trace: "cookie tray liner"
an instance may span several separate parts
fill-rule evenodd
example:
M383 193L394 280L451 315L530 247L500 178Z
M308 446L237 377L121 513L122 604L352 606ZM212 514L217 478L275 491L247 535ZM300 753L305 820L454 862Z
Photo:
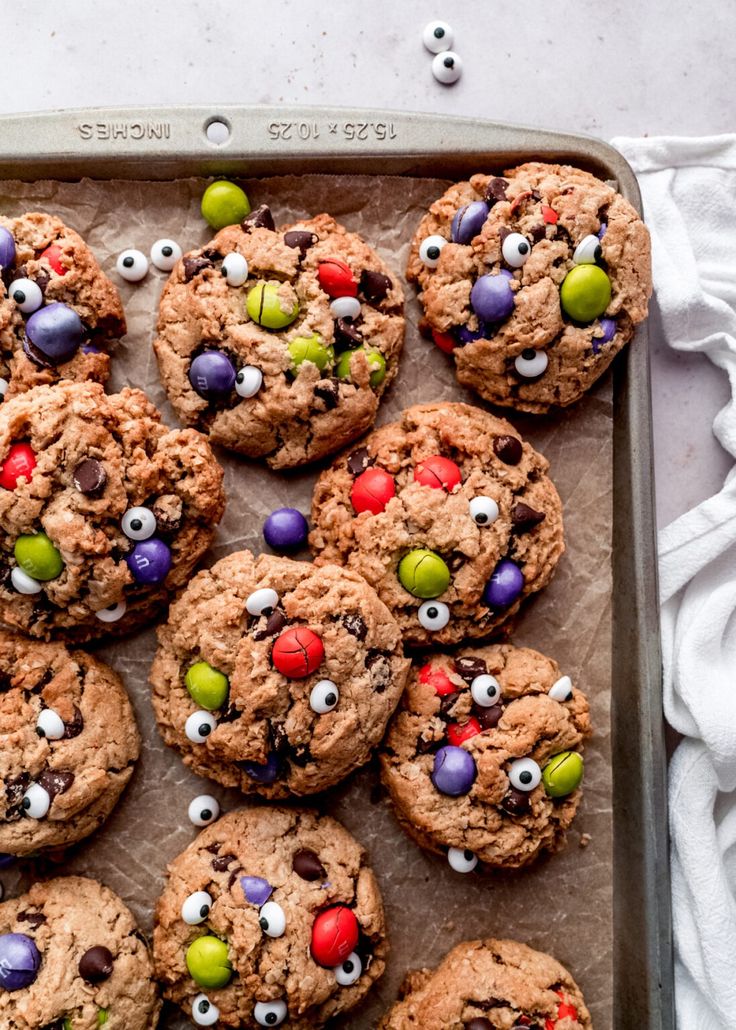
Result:
M367 848L386 902L392 950L387 974L357 1011L340 1023L350 1030L368 1030L394 999L405 970L436 963L455 942L482 935L513 936L552 953L569 967L585 991L596 1028L663 1030L674 1026L666 805L666 767L662 718L647 325L583 402L554 418L510 418L547 457L565 505L568 549L551 586L523 612L512 639L549 653L590 697L596 735L587 752L585 798L566 850L524 873L483 878L453 874L442 860L422 853L403 836L379 790L376 770L370 766L313 803L341 819ZM60 215L87 238L113 280L116 253L131 245L147 251L154 239L172 235L187 251L209 238L197 207L205 176L226 175L242 181L254 205L271 204L277 224L324 210L365 236L400 276L411 236L425 208L453 180L535 159L575 163L608 180L638 208L641 200L633 173L619 153L597 139L460 118L327 108L228 107L220 110L185 108L90 110L0 118L0 210L10 215L38 207ZM122 673L135 704L144 739L143 759L121 804L103 829L56 865L46 860L2 873L6 891L13 894L37 876L65 870L97 876L120 893L148 931L166 863L195 836L185 811L194 794L212 791L228 810L243 802L240 796L198 780L158 740L148 699L147 673L156 643L153 630L96 649ZM221 452L229 501L211 560L244 546L261 551L260 525L266 512L285 503L307 511L316 470L279 475ZM456 384L449 360L416 332L419 313L413 289L407 288L407 341L399 376L381 407L379 423L391 420L407 404L442 399L482 403ZM120 284L130 329L116 354L110 388L138 385L162 408L167 423L176 424L159 382L150 344L163 275L153 270L142 286ZM192 1025L171 1008L161 1023L171 1029ZM207 137L212 121L228 139L218 146Z

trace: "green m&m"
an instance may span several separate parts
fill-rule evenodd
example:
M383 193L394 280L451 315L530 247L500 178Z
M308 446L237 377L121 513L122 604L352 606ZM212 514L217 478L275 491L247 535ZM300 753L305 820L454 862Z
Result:
M590 263L576 265L566 276L560 289L560 300L564 312L576 322L589 323L604 313L611 299L611 283L607 274L598 266Z
M398 568L398 577L405 589L415 596L424 599L434 599L443 593L450 583L450 572L448 566L439 555L429 549L417 549L410 552L401 559Z
M554 798L566 797L579 787L583 779L584 765L581 755L577 752L567 751L555 756L547 763L542 772L542 777L545 789L548 795Z
M376 388L383 382L386 376L386 362L383 356L379 351L374 349L366 350L362 346L352 350L346 351L342 354L336 367L336 373L339 378L346 379L351 378L351 365L352 357L359 352L364 352L371 370L369 381L371 387Z
M217 230L240 222L251 212L251 206L247 196L243 190L234 183L224 180L219 180L209 185L202 196L201 205L201 213L210 226Z
M98 1010L97 1019L98 1027L105 1025L108 1021L108 1010L103 1008Z
M197 984L205 988L215 989L224 987L231 978L233 969L228 956L228 948L225 942L214 936L208 935L196 939L188 948L186 954L186 963L190 974Z
M215 710L221 708L227 699L229 690L229 682L228 677L205 661L199 661L191 666L188 670L185 677L185 684L192 699L201 707L207 710Z
M307 337L301 336L294 339L289 343L288 348L292 363L291 371L295 376L304 361L313 362L322 372L334 359L334 352L332 347L326 346L319 334L314 333Z
M18 536L14 548L14 553L17 564L26 574L36 580L44 582L58 578L64 567L61 555L44 531L39 533Z
M265 328L272 329L282 329L292 323L299 313L299 303L291 286L277 282L261 282L255 284L248 294L246 301L246 309L249 316L253 321Z

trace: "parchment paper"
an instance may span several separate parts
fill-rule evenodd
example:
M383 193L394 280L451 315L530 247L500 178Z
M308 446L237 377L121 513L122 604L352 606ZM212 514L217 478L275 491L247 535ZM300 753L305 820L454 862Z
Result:
M404 837L381 795L375 770L369 766L317 802L322 809L338 817L367 848L385 899L392 949L388 971L360 1009L340 1024L348 1030L367 1030L393 1001L406 969L436 964L453 944L482 935L511 936L551 953L568 966L584 990L597 1030L609 1030L612 1020L611 912L612 908L609 690L611 671L611 611L612 417L610 379L606 377L575 409L556 419L511 419L551 463L551 472L565 506L567 550L551 586L526 608L513 639L552 655L590 698L596 736L586 750L585 799L564 852L521 874L486 877L455 875L443 860L425 855ZM153 904L163 884L165 865L196 836L186 814L189 801L198 793L215 793L225 811L240 805L242 797L196 778L159 740L150 706L147 676L156 641L151 630L97 650L124 678L135 705L144 740L143 758L121 803L101 832L69 853L61 868L44 862L2 873L7 894L15 894L38 875L72 872L96 876L123 896L146 931L151 929ZM145 182L0 183L0 211L10 215L41 208L58 214L86 238L123 296L130 331L116 353L110 390L129 384L143 388L162 409L167 423L176 424L160 385L151 346L158 297L165 275L153 269L141 285L123 283L113 270L118 252L132 246L147 252L156 238L173 236L186 252L211 236L199 213L202 181L185 180L161 184ZM364 235L401 276L409 241L426 206L447 188L443 180L367 177L277 177L243 184L253 204L271 204L277 224L325 210ZM261 524L269 510L287 504L308 513L315 472L279 474L221 452L229 504L215 542L211 560L243 547L262 551ZM455 383L451 361L417 334L418 308L411 289L407 289L408 336L399 375L382 406L378 422L390 421L408 404L447 398L482 403ZM192 1025L171 1008L161 1026L178 1030Z

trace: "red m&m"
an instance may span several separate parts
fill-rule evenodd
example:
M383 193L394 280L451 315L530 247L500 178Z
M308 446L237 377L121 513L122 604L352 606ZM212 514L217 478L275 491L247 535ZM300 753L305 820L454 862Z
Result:
M39 259L44 259L56 274L62 276L66 274L67 268L62 264L61 257L62 251L58 245L52 244L39 254Z
M482 731L480 724L476 718L471 716L466 723L462 724L456 723L449 724L447 730L447 736L449 743L455 746L459 746L465 741L473 737Z
M324 658L324 647L319 636L307 627L296 627L286 631L277 638L272 649L272 662L276 669L286 677L297 679L304 678L317 670Z
M545 1030L554 1030L558 1021L566 1018L571 1019L577 1022L578 1018L578 1013L576 1008L566 1001L561 991L556 991L558 995L562 1000L558 1008L557 1016L556 1020L548 1019L545 1020Z
M317 275L321 287L330 297L335 298L347 296L352 297L357 296L358 285L349 266L344 262L337 259L328 259L318 264Z
M356 513L368 511L374 514L378 514L383 511L391 498L395 496L395 484L392 476L382 468L370 467L356 478L351 489L351 503Z
M311 952L314 959L319 965L329 968L333 968L342 964L357 946L359 937L359 925L353 911L345 905L337 905L318 913L312 928Z
M31 447L25 442L11 445L6 459L0 468L0 487L9 490L14 490L18 484L18 480L22 477L29 481L36 464L35 456Z
M542 208L542 213L543 219L546 224L555 224L558 222L559 216L555 210L549 206L543 205Z
M457 340L449 333L444 333L433 329L432 332L432 338L436 346L445 353L449 354L457 347Z
M421 669L419 673L419 679L421 683L431 685L439 696L446 696L457 692L456 686L452 683L444 669L431 663L427 663Z
M414 480L423 485L435 488L441 488L450 492L462 482L462 475L458 466L451 460L439 455L434 455L428 457L417 466L414 473Z

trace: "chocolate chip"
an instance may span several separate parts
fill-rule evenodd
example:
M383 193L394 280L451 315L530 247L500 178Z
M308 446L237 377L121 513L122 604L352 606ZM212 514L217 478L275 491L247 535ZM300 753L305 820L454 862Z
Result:
M183 261L184 276L185 282L189 282L194 277L205 269L213 266L213 262L204 255L199 257L185 257Z
M219 842L214 843L209 845L204 848L208 853L214 854L218 854L221 846Z
M301 849L293 855L293 871L301 878L309 882L325 879L327 874L317 854L313 851L309 849Z
M103 946L96 946L87 950L79 960L79 973L86 982L93 984L103 982L109 978L113 970L113 957L109 949Z
M25 910L18 913L17 920L25 922L34 927L41 925L47 921L47 917L42 913Z
M503 704L494 704L496 705L483 707L479 705L473 705L473 711L483 730L492 729L496 727L503 713Z
M281 631L287 624L287 620L285 615L280 609L276 609L269 614L263 627L259 627L253 631L253 640L261 640L275 635Z
M529 230L529 234L531 237L533 242L537 243L546 238L546 224L542 223L542 224L535 226Z
M506 813L513 816L517 816L522 815L528 812L530 808L530 803L528 793L510 787L508 791L501 802L501 806Z
M375 458L373 458L365 447L361 447L352 452L347 459L347 464L348 470L352 475L357 477L369 467L375 464Z
M506 464L511 465L517 465L521 459L523 451L521 442L518 438L508 435L504 435L494 438L493 445L493 449L496 456Z
M5 780L5 790L7 805L5 816L5 820L9 822L19 820L23 813L23 797L31 781L29 773L25 772L18 776Z
M458 658L455 663L455 667L457 672L466 682L471 683L476 677L487 673L487 667L486 663L483 659L478 657L467 656Z
M392 287L392 280L384 274L373 270L364 269L361 274L359 285L359 291L369 302L376 302L384 299Z
M308 746L304 744L300 744L296 746L289 746L286 750L288 759L295 765L303 769L313 761L313 756Z
M97 459L89 458L79 463L73 471L73 480L75 488L84 495L94 496L102 492L106 484L107 476L104 466Z
M546 516L545 512L539 512L522 502L518 502L511 510L511 518L515 531L520 532L524 532L529 530L540 523L545 520Z
M82 731L84 727L84 719L80 710L75 704L73 707L73 716L71 720L65 721L63 739L71 739L79 735Z
M224 855L220 855L214 859L211 864L214 871L219 872L223 872L227 870L232 862L236 861L236 856L232 854L226 854Z
M51 799L68 791L74 782L75 776L72 772L66 771L46 770L38 777L38 782L47 792Z
M333 378L329 378L320 381L314 388L314 395L318 398L323 401L327 410L333 410L338 406L339 400L339 381Z
M303 258L307 250L317 243L319 238L316 234L310 231L302 230L290 230L283 235L284 242L288 247L300 250L301 258Z
M489 1020L483 1017L477 1017L465 1024L465 1030L494 1030L493 1025Z
M379 651L372 649L367 654L364 664L370 673L372 687L376 692L380 694L384 692L391 682L391 673L390 664L386 655Z
M341 616L339 620L343 625L349 634L355 637L360 641L365 640L367 633L367 625L361 615L354 613L350 613Z
M350 320L343 318L338 318L334 324L334 329L335 345L338 350L349 348L353 348L362 344L363 338L357 326Z
M268 205L262 204L243 219L241 226L244 231L248 232L254 228L264 228L274 231L275 225L272 213Z
M50 279L50 274L44 269L38 269L35 275L35 281L44 295Z
M485 199L491 206L497 202L507 200L506 189L508 182L504 178L497 177L490 180L486 188L485 195Z

